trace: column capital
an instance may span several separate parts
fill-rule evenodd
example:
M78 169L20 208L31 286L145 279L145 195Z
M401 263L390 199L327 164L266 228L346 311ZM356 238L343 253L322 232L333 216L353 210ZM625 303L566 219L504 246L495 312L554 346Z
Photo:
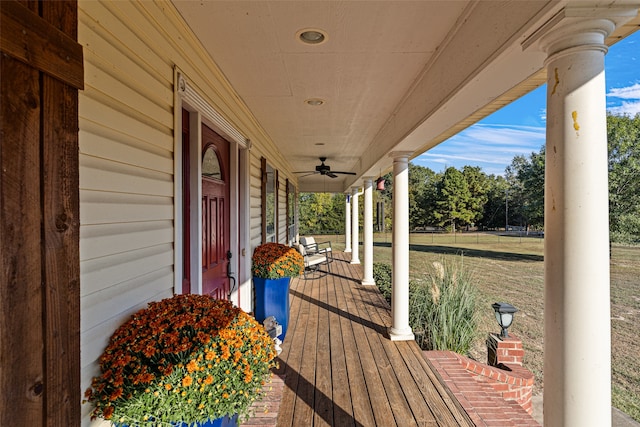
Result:
M362 178L365 183L365 186L367 182L373 183L372 182L374 181L375 177L371 176L366 176Z
M393 158L394 160L407 159L413 154L413 151L394 151L389 153L389 157Z
M582 46L588 46L601 49L606 52L607 48L604 44L605 39L618 27L636 16L640 5L623 5L611 7L588 7L570 6L561 10L537 30L522 43L523 50L537 50L552 55L570 48Z

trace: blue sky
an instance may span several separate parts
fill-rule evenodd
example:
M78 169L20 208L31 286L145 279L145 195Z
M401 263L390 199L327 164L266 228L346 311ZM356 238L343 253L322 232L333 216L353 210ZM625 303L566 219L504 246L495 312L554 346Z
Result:
M487 174L503 175L505 169L511 162L515 155L528 155L532 152L538 152L545 142L546 104L546 85L543 85L427 152L414 159L413 163L428 167L437 172L444 171L445 167L453 166L460 169L465 165L478 166ZM611 46L605 58L605 71L608 111L617 114L627 114L634 116L640 112L640 31Z

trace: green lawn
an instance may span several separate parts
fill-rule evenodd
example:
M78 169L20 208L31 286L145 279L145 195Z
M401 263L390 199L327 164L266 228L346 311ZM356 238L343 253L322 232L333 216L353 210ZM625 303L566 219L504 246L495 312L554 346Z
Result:
M449 234L412 234L410 238L410 273L412 279L421 279L433 261L463 262L472 272L479 289L482 313L478 339L470 355L478 360L486 362L485 340L488 332L499 332L491 306L492 302L503 301L514 304L519 310L510 331L522 339L525 350L524 365L536 375L535 393L541 393L544 386L543 382L544 268L543 258L544 242L542 238L522 237L509 237L479 233L459 234L455 237ZM613 405L640 422L640 326L640 247L613 246L611 264ZM391 233L375 235L374 262L383 262L391 264ZM336 250L344 250L344 236L324 236L317 240L331 240Z

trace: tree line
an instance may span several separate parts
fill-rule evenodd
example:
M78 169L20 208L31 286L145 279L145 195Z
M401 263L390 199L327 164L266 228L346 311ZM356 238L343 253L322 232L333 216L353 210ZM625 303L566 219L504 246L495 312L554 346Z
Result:
M494 230L516 227L523 230L544 230L544 189L545 147L527 156L517 155L505 170L504 176L484 173L480 167L465 166L460 169L449 167L438 173L426 167L409 163L409 206L410 228L414 230L443 230L452 232L469 229ZM625 243L640 243L640 113L633 117L607 114L609 174L610 235L613 241ZM311 193L301 193L299 202L301 234L328 233L344 233L345 194ZM383 202L386 207L384 221L388 229L391 224L391 205L393 178L390 173L384 176L386 190L374 192L374 203Z

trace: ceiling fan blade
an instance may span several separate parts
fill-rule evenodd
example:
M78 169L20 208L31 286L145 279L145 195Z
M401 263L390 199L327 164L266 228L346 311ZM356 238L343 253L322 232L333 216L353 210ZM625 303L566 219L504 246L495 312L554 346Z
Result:
M299 174L314 174L319 172L316 171L297 171L292 173Z
M333 178L337 178L337 175L333 174L335 173L331 171L327 171L325 175L330 177Z
M313 175L314 175L318 172L310 172L305 175L303 175L299 177L300 179ZM298 173L305 173L303 172L295 172Z
M356 175L356 173L354 172L335 171L331 171L331 173L336 174L354 175Z

